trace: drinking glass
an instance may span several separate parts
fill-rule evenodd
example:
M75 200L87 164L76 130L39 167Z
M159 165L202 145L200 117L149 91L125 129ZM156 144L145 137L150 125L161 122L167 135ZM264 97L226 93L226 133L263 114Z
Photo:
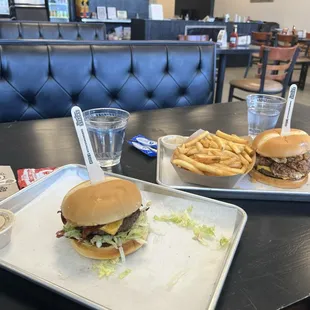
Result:
M280 114L286 102L286 99L277 96L258 94L254 94L247 96L248 118L248 135L254 139L258 134L266 130L270 129L275 128Z
M91 143L96 157L101 167L110 167L120 163L122 149L126 128L130 114L126 111L120 109L110 108L100 108L98 109L92 109L83 112L84 117Z

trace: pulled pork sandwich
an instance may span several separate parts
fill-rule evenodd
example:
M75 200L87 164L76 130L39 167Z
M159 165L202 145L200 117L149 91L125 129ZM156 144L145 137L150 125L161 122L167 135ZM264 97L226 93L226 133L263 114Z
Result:
M145 244L149 230L146 213L141 206L142 199L140 191L135 184L129 181L113 178L107 178L104 182L97 183L93 185L88 181L82 183L70 190L64 198L61 207L61 216L64 226L62 230L56 233L57 238L64 237L69 238L74 249L83 256L94 259L111 259L121 256L123 260L125 256L137 250Z
M257 152L255 168L250 173L250 175L253 179L265 184L281 188L298 188L307 183L310 170L310 138L308 134L302 130L292 129L289 136L281 136L281 129L271 129L260 134L253 140L253 147Z

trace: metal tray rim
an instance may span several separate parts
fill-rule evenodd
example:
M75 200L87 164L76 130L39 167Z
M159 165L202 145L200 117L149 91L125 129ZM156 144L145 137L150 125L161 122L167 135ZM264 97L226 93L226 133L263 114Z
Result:
M169 192L178 193L182 196L199 199L205 201L214 201L218 204L226 207L236 209L239 214L240 214L241 218L238 231L236 233L234 242L231 244L230 249L226 255L224 265L214 289L214 293L210 299L210 303L208 309L214 309L216 305L229 270L236 251L248 217L246 213L243 209L236 205L228 203L186 192L177 190L173 188L152 183L109 172L107 175L113 176L135 182L137 182L157 188L163 188ZM71 299L87 305L97 309L102 309L102 306L76 294L60 287L48 281L12 266L4 261L0 257L0 266L1 266L10 271L28 279ZM61 167L55 170L50 174L44 177L32 184L9 197L0 202L0 207L12 199L24 194L43 183L49 178L66 170L71 169L86 169L85 165L75 164L70 164Z

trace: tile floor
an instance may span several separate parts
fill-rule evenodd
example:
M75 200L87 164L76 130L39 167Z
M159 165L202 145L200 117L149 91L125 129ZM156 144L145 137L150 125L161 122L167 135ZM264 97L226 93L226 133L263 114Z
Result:
M226 70L225 83L223 93L222 103L223 102L227 102L228 100L229 85L229 81L233 79L242 79L245 71L245 68L229 68ZM310 74L309 72L306 85L304 91L298 91L296 102L303 104L310 105ZM237 92L235 93L241 96L239 97L245 98L248 93L235 91ZM255 73L255 69L253 68L249 73L248 77L252 77Z

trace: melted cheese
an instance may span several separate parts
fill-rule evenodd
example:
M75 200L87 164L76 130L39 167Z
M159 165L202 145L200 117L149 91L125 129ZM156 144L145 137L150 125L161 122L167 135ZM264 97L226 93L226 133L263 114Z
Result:
M120 221L116 221L105 225L100 228L100 230L101 230L111 235L115 235L122 224L123 222L123 220L118 220Z
M270 167L266 166L258 165L257 168L257 170L263 169L267 171L271 172L271 171Z

